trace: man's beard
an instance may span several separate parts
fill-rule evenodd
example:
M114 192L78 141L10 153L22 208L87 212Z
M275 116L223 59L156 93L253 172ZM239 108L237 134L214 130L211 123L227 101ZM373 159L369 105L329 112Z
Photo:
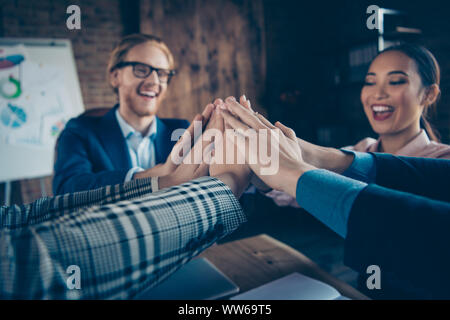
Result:
M141 107L139 106L139 102L143 103L141 101L137 101L135 100L139 100L139 96L137 96L136 99L131 98L127 99L126 103L131 111L140 117L146 117L150 116L155 115L158 109L158 105L157 105L159 101L150 102L146 105Z

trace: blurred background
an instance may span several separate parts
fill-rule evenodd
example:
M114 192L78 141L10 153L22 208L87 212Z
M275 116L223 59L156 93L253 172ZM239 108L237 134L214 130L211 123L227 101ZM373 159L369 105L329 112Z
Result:
M293 128L299 137L322 145L338 147L354 144L366 136L376 137L365 117L359 97L366 70L378 47L378 31L367 29L367 6L375 4L382 8L401 10L402 15L386 15L384 40L388 43L406 40L422 44L433 52L441 66L441 98L431 122L440 133L442 142L450 143L450 20L448 16L449 1L376 0L304 1L272 0L70 0L0 0L0 37L41 38L69 38L72 43L85 109L114 106L116 98L106 81L105 72L110 51L123 35L138 32L154 34L162 38L174 53L178 73L171 83L160 116L190 119L214 98L245 94L258 111ZM269 199L257 194L245 199L244 206L255 213L253 219L225 241L260 233L267 233L303 252L329 272L354 285L355 274L342 265L343 240L302 210L277 208ZM51 176L12 182L12 203L20 204L30 202L44 195L51 195ZM81 30L68 30L66 26L66 7L76 3L81 9ZM0 201L3 196L3 183L0 187Z

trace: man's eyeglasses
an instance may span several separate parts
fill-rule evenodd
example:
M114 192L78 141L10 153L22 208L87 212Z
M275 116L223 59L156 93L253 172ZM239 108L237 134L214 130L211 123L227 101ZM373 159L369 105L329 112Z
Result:
M132 66L133 70L133 74L138 78L144 79L148 77L153 71L156 71L160 82L165 83L169 83L170 79L176 73L175 70L171 70L156 68L146 64L138 62L125 61L117 64L114 69L118 68L122 68L128 66Z

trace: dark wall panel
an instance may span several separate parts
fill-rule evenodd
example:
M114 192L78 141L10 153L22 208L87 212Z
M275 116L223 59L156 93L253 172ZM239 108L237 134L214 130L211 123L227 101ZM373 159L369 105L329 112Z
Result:
M168 95L160 112L161 117L177 117L190 119L216 97L222 97L244 94L254 102L262 98L264 91L265 67L265 45L263 4L261 0L242 0L238 1L224 0L213 1L205 0L184 0L176 1L154 0L141 0L141 32L153 34L162 38L173 52L178 73L170 85Z

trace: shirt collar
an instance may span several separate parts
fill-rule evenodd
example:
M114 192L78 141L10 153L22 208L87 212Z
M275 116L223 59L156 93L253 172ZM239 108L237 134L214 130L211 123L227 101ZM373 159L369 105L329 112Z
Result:
M404 146L399 150L394 153L397 155L409 156L413 156L416 154L430 143L429 137L428 136L424 129L421 129L420 133L412 140L407 144ZM368 151L371 152L379 152L378 150L380 142L379 138L376 143L371 146L370 147Z
M118 109L116 109L116 116L118 123L123 135L126 140L130 138L131 136L136 135L140 137L145 138L149 137L151 138L155 136L153 135L156 135L157 128L157 124L156 117L154 118L146 135L142 136L140 132L136 131L133 127L126 122L120 114Z
M430 141L424 129L421 129L421 132L412 140L406 145L399 150L398 149L397 154L406 155L412 155L416 154L420 151L430 143Z

